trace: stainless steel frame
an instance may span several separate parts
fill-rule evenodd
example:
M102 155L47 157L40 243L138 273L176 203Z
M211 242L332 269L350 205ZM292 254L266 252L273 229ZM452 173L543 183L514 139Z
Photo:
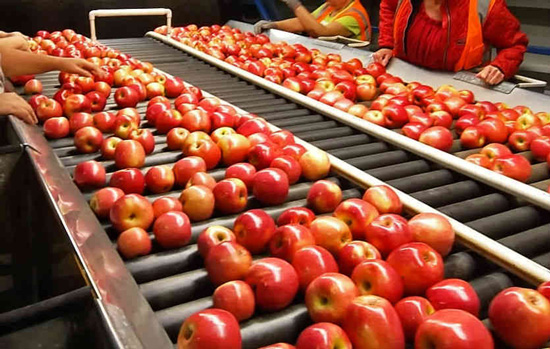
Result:
M340 110L326 105L257 76L181 43L166 36L149 31L146 35L178 48L215 66L231 73L292 101L368 134L407 150L484 183L523 199L545 209L550 211L550 195L538 189L528 185L473 164L455 156L418 142L380 126L365 121ZM366 51L345 47L340 51L344 59L349 58L352 50L358 54L363 53L358 58L365 59ZM533 97L546 98L550 103L550 97L540 94L516 88L512 94L519 90ZM405 64L411 69L420 69L398 60L392 64ZM446 74L448 83L452 78L452 74ZM431 80L431 75L420 80ZM303 43L310 39L300 37ZM281 36L284 32L276 31L277 35ZM318 45L315 41L310 47ZM237 22L232 21L228 23L232 25ZM445 73L437 73L436 77ZM284 33L292 36L297 37L293 34ZM423 71L427 74L432 72Z
M11 116L10 121L22 143L30 145L26 149L43 188L49 197L50 204L57 214L71 242L76 257L85 277L93 290L103 318L119 348L170 348L172 344L164 330L156 319L154 313L140 292L138 287L103 229L82 195L43 136L40 128L28 125Z

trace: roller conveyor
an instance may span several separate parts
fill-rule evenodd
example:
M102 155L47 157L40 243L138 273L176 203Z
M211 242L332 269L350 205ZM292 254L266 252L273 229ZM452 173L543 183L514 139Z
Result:
M299 138L325 150L332 155L391 185L545 266L550 268L550 245L546 242L550 233L550 216L548 212L453 171L319 114L271 93L167 46L147 38L107 40L102 42L127 53L138 59L152 62L160 70L182 77L185 81L245 110L259 115L274 125L291 131ZM191 314L212 305L211 295L213 290L194 243L181 249L164 251L155 246L151 255L124 262L125 266L137 284L139 291L155 314L155 318L147 318L144 322L159 324L174 344L182 321ZM491 299L501 290L512 285L525 285L522 281L497 267L482 257L457 245L454 252L446 259L446 277L459 277L469 281L478 293L485 311ZM244 347L253 348L281 341L294 342L300 331L311 323L300 295L289 308L274 314L257 313L255 317L241 325ZM70 175L77 163L87 160L94 159L102 162L109 175L116 170L112 162L104 161L97 155L78 155L74 150L71 138L48 142L61 164ZM150 166L175 163L182 154L165 149L165 135L155 135L156 145L154 154L147 156L144 173ZM292 186L287 202L280 206L263 208L276 218L285 208L305 205L305 197L312 183L302 182ZM214 224L232 227L235 216L219 216L193 225L193 243L204 228ZM362 189L338 176L329 177L343 188L344 199L362 196ZM52 95L57 87L57 74L46 74L41 77L45 87L45 94ZM114 244L115 236L108 222L100 222ZM217 180L223 176L223 169L217 169L210 172ZM261 207L251 196L248 208ZM176 190L162 195L179 196L180 191ZM138 109L144 115L145 104L141 103ZM87 200L92 193L84 191L83 196ZM154 200L158 196L146 195L149 199ZM111 102L106 109L115 107Z

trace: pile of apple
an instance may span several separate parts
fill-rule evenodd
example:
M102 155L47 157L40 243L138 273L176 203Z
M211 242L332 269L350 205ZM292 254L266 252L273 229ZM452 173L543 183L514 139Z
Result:
M450 253L454 240L454 233L450 224L442 215L428 213L417 215L408 221L400 215L402 206L398 196L387 186L370 187L361 199L349 199L342 202L342 192L338 185L326 180L319 180L313 184L307 195L307 207L295 207L286 210L275 220L262 209L250 210L237 217L231 229L221 226L210 226L198 236L197 244L210 279L217 287L213 295L213 308L197 312L184 321L178 337L178 348L242 348L239 323L252 317L256 311L275 312L287 308L302 292L311 321L315 322L300 334L295 345L280 343L263 348L331 349L336 348L405 348L405 342L414 343L416 348L494 348L493 339L490 332L479 319L480 300L470 284L460 279L444 279L444 265L442 257ZM548 285L541 285L541 292L515 287L504 290L492 300L489 310L489 319L499 337L511 346L525 348L538 348L550 338L550 303L541 293L548 294ZM252 255L265 255L266 250L270 256L253 261ZM331 216L323 215L334 210Z
M458 91L451 86L442 86L436 90L429 86L416 82L405 84L400 78L387 73L381 64L372 63L364 67L357 58L344 62L339 54L325 54L316 49L308 49L300 44L290 45L284 42L272 43L265 34L256 35L225 26L198 27L194 25L174 28L170 34L173 39L283 86L378 125L390 128L400 128L403 135L448 152L453 145L453 133L449 130L453 127L464 148L480 148L489 143L508 144L513 151L525 151L531 149L531 143L535 141L536 160L550 162L550 113L541 112L536 114L523 105L511 108L504 104L481 101L476 103L473 93L467 90ZM484 159L484 166L506 175L511 171L501 171L502 166L491 159ZM516 158L520 155L509 154L502 160L509 163L526 162ZM166 27L159 27L154 31L166 35ZM512 177L525 182L525 177ZM369 107L364 103L360 101L369 101Z

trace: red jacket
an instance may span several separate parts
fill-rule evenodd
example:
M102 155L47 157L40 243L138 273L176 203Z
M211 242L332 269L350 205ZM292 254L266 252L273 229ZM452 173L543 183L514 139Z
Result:
M497 67L505 74L506 78L513 76L517 71L521 63L528 44L528 38L520 29L520 23L509 11L504 0L495 0L494 5L482 23L483 42L496 48L498 53L496 58L490 64ZM439 69L453 71L462 54L467 33L469 0L448 0L442 4L443 20L443 27L448 28L449 36L448 48L441 47L442 54L447 53L446 62ZM392 48L397 57L407 60L407 56L404 44L406 40L394 40L394 30L402 37L408 25L408 21L412 11L410 10L396 22L394 27L394 21L398 0L382 0L380 5L379 44L380 48ZM418 8L421 0L403 0L403 5L411 7L414 2Z

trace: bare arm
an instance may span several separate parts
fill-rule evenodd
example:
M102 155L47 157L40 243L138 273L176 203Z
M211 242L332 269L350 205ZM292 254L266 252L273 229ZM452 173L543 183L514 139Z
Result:
M38 74L56 70L79 74L85 76L91 76L91 71L97 74L101 74L99 67L83 59L64 58L42 55L26 52L12 48L4 49L0 48L2 69L8 77L15 76L33 74Z
M280 21L275 22L276 28L285 31L294 33L301 32L305 31L305 30L302 24L298 18L290 18L292 19L288 19Z
M20 50L24 51L28 51L29 49L29 44L27 40L23 36L17 35L11 35L13 36L8 36L0 37L0 51L6 49L11 48Z
M304 6L301 5L296 8L294 12L296 17L303 27L303 31L307 32L312 37L343 35L344 36L350 36L352 33L346 28L341 24L337 22L333 22L327 25L319 24L316 19Z

